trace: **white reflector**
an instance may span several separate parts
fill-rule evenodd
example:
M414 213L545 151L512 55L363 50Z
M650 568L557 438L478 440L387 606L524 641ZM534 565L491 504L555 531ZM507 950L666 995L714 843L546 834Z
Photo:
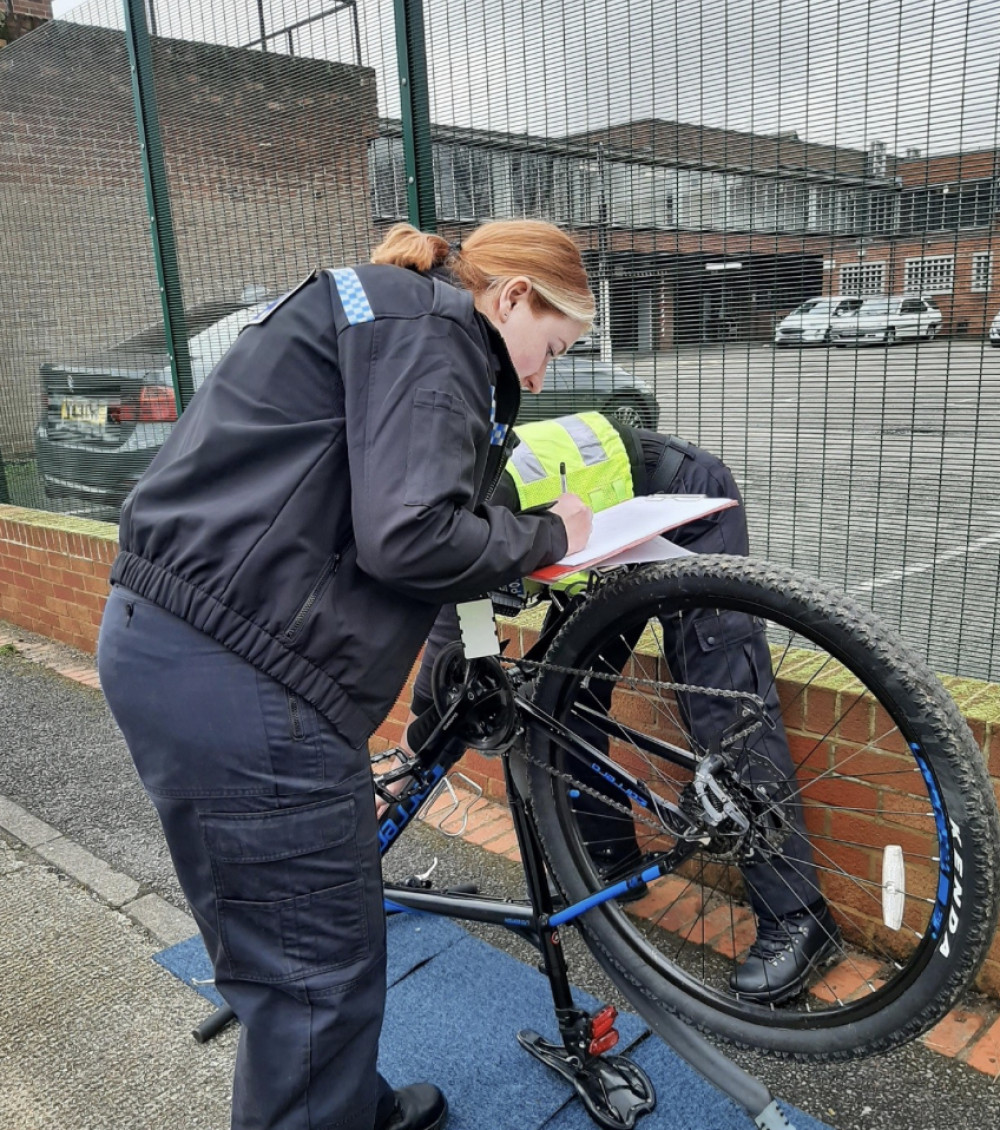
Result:
M890 929L898 930L902 923L906 889L905 884L905 869L901 845L888 845L884 848L883 857L882 882L882 899L883 921Z

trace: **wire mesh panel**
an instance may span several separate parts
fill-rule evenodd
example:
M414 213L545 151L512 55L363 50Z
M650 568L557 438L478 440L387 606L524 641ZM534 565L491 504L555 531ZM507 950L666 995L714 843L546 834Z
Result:
M156 6L148 9L155 105L144 108L143 134L138 131L123 4L101 1L79 5L6 49L0 58L4 215L11 218L0 235L8 294L0 375L0 442L11 501L115 520L123 498L156 453L177 417L175 383L162 306L139 136L162 147L165 177L193 387L197 388L249 317L316 267L368 257L371 241L369 147L378 134L375 72L359 62L362 27L353 2L277 9L251 4ZM367 53L381 55L379 24Z
M528 416L592 406L681 436L718 454L731 466L744 489L754 552L824 575L871 603L946 671L996 676L997 459L999 354L987 338L1000 301L994 254L997 219L998 67L990 2L849 0L837 5L661 0L622 4L577 0L542 5L426 0L439 225L457 235L486 216L541 216L571 227L587 254L599 309L598 325L572 356L553 362L544 393L523 409ZM375 208L380 225L401 214L399 142L388 121L380 142Z
M4 316L0 321L0 451L10 500L17 504L67 509L77 513L101 512L105 481L90 474L91 448L116 447L126 425L116 418L105 393L117 346L151 325L158 316L159 304L149 236L127 54L121 32L54 21L11 43L0 54L0 258ZM65 454L56 456L55 441L65 444Z
M556 1L542 5L495 0L396 0L229 0L213 4L146 2L158 112L195 385L252 310L317 266L360 259L391 224L414 215L406 132L414 106L401 96L395 20L409 12L425 29L431 148L426 170L439 232L456 241L483 220L523 216L551 219L572 231L586 257L599 307L594 330L551 365L544 392L522 406L525 420L596 407L627 423L673 432L720 455L743 487L755 552L827 577L875 606L944 671L995 678L1000 662L995 644L1000 350L1000 268L996 260L999 69L993 0L845 0L835 5L730 0ZM0 52L0 128L5 307L0 358L0 447L13 500L114 516L123 493L171 427L172 408L120 6L105 0L74 8Z

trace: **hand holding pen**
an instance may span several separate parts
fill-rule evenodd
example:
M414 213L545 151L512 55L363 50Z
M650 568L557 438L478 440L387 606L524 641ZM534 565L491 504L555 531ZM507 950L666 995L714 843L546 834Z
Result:
M577 552L587 544L593 524L593 511L577 495L568 493L566 466L564 462L560 464L560 476L561 494L551 508L562 520L566 529L567 539L567 554Z

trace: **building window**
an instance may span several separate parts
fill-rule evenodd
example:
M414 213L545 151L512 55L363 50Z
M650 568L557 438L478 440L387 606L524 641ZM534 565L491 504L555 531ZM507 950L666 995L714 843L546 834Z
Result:
M381 220L407 219L407 200L403 144L400 138L379 137L370 142L369 157L375 218Z
M972 257L971 280L971 291L988 292L992 286L992 251L974 253Z
M489 218L492 210L489 156L484 150L460 145L435 143L432 148L436 200L439 220L474 221ZM515 200L515 210L520 211L520 200ZM524 188L523 182L519 182L515 188Z
M922 294L947 294L953 292L954 280L954 256L935 256L930 257L906 259L904 266L904 292Z
M860 262L855 264L846 264L840 268L840 295L861 297L884 294L885 262Z
M990 179L927 186L906 190L901 194L899 228L902 233L916 233L977 227L989 227L992 222L995 199L994 181Z

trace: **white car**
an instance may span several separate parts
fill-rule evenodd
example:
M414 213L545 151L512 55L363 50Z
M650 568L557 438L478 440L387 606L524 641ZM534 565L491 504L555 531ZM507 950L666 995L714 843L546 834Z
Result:
M913 339L932 340L940 330L942 314L931 298L911 296L891 296L866 299L857 311L840 317L832 331L832 341L838 346L871 342L889 345L898 340Z
M798 346L810 344L828 344L832 336L832 329L836 319L842 315L852 313L861 307L863 301L860 297L829 296L812 298L804 302L777 325L774 340L776 346Z
M999 311L993 320L988 333L990 345L996 348L1000 348L1000 313Z

